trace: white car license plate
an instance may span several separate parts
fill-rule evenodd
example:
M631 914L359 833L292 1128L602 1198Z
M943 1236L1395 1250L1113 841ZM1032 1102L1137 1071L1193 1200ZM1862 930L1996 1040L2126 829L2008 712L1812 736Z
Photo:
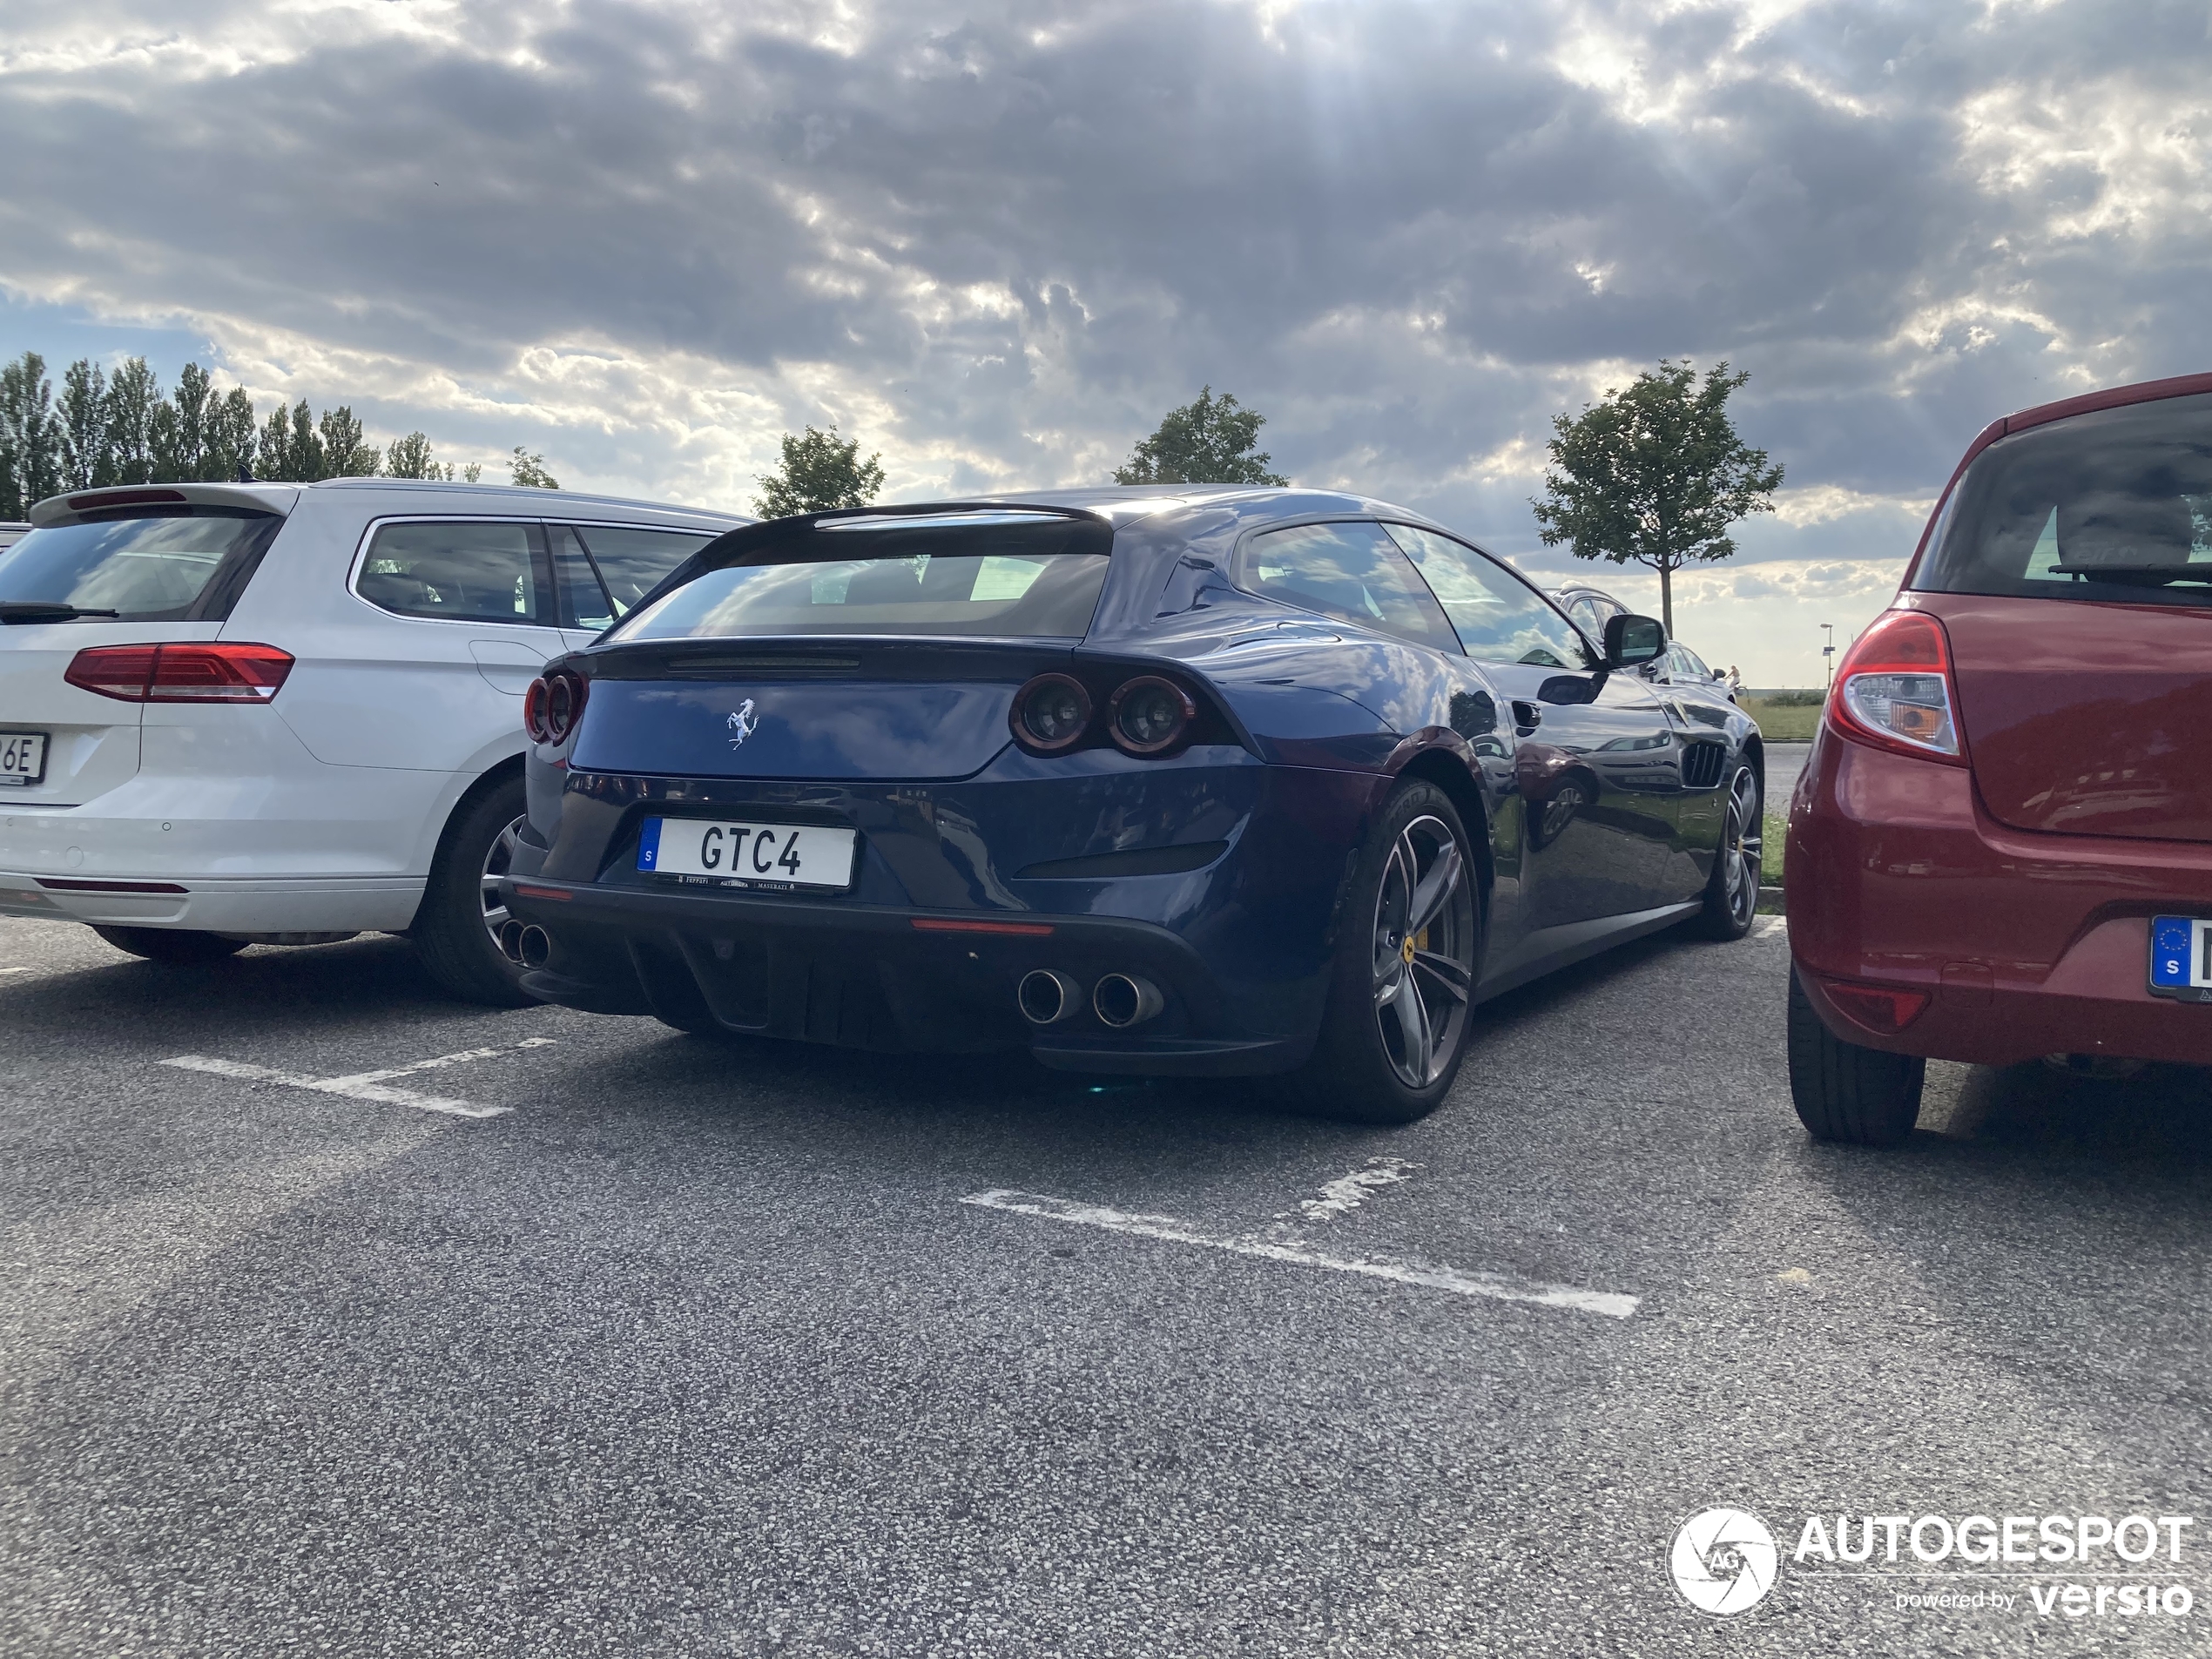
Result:
M2161 915L2152 920L2150 935L2149 988L2153 994L2188 1001L2212 1001L2212 920Z
M752 886L844 890L852 885L857 836L853 829L682 818L652 818L644 824L637 867L642 872Z
M29 786L43 780L49 736L45 732L0 732L0 786Z

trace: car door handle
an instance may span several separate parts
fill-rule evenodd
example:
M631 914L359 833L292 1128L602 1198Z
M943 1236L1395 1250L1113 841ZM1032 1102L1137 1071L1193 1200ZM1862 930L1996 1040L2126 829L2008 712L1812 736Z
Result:
M1542 715L1541 708L1534 702L1523 699L1513 699L1511 706L1515 724L1522 728L1533 728L1541 725Z

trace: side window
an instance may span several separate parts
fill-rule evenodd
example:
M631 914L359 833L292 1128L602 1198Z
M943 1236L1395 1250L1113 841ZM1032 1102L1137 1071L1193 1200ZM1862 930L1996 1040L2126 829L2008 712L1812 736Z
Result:
M380 608L401 616L476 623L538 624L550 618L530 526L523 523L455 522L388 523L377 530L354 586L361 597Z
M607 624L580 624L604 627L625 614L668 573L715 536L709 534L635 528L586 525L575 528L589 560L602 582L613 610Z
M1469 656L1486 660L1575 670L1589 667L1587 651L1574 625L1534 588L1478 550L1435 532L1393 523L1389 531L1405 548L1441 602Z
M546 530L552 553L560 595L560 626L598 632L611 625L616 617L602 583L576 533L566 526L548 525Z
M1438 650L1457 653L1460 644L1438 603L1388 533L1372 523L1343 523L1300 526L1259 534L1246 543L1238 565L1240 583L1251 592L1304 609L1366 625Z

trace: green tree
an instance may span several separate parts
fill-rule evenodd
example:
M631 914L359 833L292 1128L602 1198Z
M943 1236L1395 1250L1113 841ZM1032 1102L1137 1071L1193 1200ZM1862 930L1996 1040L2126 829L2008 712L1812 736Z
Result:
M294 481L310 483L329 475L327 457L307 401L301 397L292 409L289 455Z
M63 488L78 489L112 482L113 466L108 439L105 374L97 363L80 358L67 368L57 407L61 427Z
M282 482L291 480L289 411L280 399L259 431L255 462L253 469L257 480L262 482Z
M516 445L509 462L512 482L516 487L536 488L557 490L560 487L557 480L545 469L543 455L527 453L523 446ZM467 482L476 482L472 475Z
M212 390L208 374L195 362L187 362L180 372L179 383L167 400L156 405L150 425L153 477L159 482L186 482L202 479L206 468L206 417Z
M233 388L211 408L206 420L206 441L201 477L212 482L242 482L252 478L255 450L255 413L252 401L242 388Z
M1531 501L1547 546L1568 543L1575 557L1645 563L1661 575L1662 621L1672 637L1671 575L1687 563L1727 559L1737 550L1728 528L1749 514L1773 510L1772 495L1783 482L1784 469L1741 441L1726 410L1728 400L1750 377L1722 362L1699 378L1687 358L1678 363L1667 360L1575 416L1555 415L1543 499Z
M51 388L41 355L27 350L21 358L0 368L0 517L19 519L37 502L61 489L61 424L53 409Z
M353 414L349 406L341 405L324 413L318 424L326 477L374 476L379 469L379 455L375 446L367 442L362 424Z
M395 479L423 480L441 478L443 475L439 464L432 459L432 446L425 434L417 430L392 442L386 452L384 468L385 475Z
M419 429L391 442L386 453L384 471L387 476L435 482L460 482L473 484L480 481L482 469L480 463L472 462L458 467L451 463L441 463L434 458L430 441Z
M809 425L800 435L785 435L780 441L781 465L778 471L756 477L763 490L755 501L756 510L765 519L838 510L870 505L886 478L877 453L862 462L858 457L858 441L840 441L835 424L826 434Z
M1266 417L1240 407L1233 395L1213 395L1209 383L1192 403L1170 410L1152 435L1136 443L1127 463L1114 473L1116 483L1231 483L1285 487L1288 479L1266 470L1271 455L1256 449L1258 432Z
M308 404L303 397L288 409L280 400L261 430L255 475L264 482L311 482L329 475L324 447Z
M108 441L116 483L141 483L151 482L152 475L153 411L160 398L158 379L143 357L125 359L110 375L107 387Z

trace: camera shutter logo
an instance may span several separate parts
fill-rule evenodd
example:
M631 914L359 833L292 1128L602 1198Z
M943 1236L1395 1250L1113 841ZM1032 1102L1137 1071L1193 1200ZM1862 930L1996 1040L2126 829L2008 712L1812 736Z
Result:
M1772 1587L1777 1573L1779 1551L1771 1533L1757 1516L1739 1509L1718 1507L1704 1511L1685 1521L1676 1535L1669 1557L1670 1570L1679 1591L1690 1604L1705 1612L1724 1616L1744 1611L1757 1603Z

